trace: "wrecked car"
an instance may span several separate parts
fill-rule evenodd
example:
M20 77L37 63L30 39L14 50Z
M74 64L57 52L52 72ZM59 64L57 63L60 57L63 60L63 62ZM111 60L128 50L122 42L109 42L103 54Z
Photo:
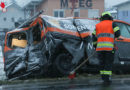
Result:
M92 54L95 50L93 46L91 33L92 33L95 28L95 25L100 21L95 19L73 18L57 18L49 16L43 15L38 17L34 20L32 22L28 22L28 25L18 28L12 31L6 33L4 51L4 69L6 73L6 75L9 79L29 76L45 75L59 76L68 75L70 71L83 61L85 59ZM117 48L115 56L114 65L123 66L125 66L130 65L130 54L129 56L130 50L130 24L123 22L124 21L115 20L114 22L118 24L121 29L121 35L122 35L120 39L116 39L116 44ZM87 67L89 70L89 66L94 66L99 65L99 62L95 53L93 57L90 58L88 63L86 63L88 67Z

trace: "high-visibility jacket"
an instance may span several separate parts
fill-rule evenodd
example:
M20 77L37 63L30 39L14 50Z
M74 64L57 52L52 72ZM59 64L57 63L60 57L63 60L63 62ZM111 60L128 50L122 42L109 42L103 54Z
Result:
M114 31L112 25L113 21L109 20L106 20L102 21L96 25L96 30L97 44L96 51L112 51L114 47Z

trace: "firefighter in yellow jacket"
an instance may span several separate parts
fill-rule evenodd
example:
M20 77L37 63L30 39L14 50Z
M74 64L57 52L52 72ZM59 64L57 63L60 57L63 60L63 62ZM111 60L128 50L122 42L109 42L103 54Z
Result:
M96 28L93 33L92 36L93 34L93 42L94 42L93 44L95 45L99 60L100 60L100 67L101 65L100 73L102 78L105 84L106 83L110 83L111 81L110 76L111 78L112 72L112 66L114 59L114 38L118 38L120 35L120 28L116 25L117 24L113 22L113 19L110 13L109 12L105 12L103 13L102 14L100 20L101 22L97 24L96 23Z

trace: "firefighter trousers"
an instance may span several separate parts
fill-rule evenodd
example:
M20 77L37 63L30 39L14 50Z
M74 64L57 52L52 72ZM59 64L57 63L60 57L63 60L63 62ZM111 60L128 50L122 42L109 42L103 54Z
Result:
M112 67L114 59L114 51L99 51L97 52L100 63L100 73L103 80L104 81L110 81L110 80L112 73Z

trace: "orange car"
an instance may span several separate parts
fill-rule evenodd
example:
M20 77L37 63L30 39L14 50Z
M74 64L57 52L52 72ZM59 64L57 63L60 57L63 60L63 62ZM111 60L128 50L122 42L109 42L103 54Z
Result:
M4 51L4 61L5 71L8 78L18 78L37 75L48 75L55 76L66 75L83 60L89 56L94 50L92 42L92 38L91 34L95 27L95 25L100 21L92 19L76 18L57 18L49 16L40 16L33 20L34 21L28 23L27 25L20 28L17 28L14 30L6 33ZM115 60L115 64L121 66L129 64L130 57L129 53L130 45L130 24L126 23L127 22L119 21L115 20L114 22L116 22L119 26L121 30L121 35L120 39L116 40L116 45L118 48L116 52ZM94 57L90 58L88 65L89 66L94 65L98 65L98 60L94 54Z

